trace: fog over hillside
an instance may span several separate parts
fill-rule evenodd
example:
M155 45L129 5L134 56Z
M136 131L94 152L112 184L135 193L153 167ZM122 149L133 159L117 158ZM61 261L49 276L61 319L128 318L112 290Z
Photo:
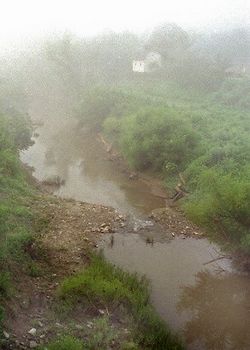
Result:
M0 11L0 349L9 350L111 350L250 350L249 316L250 294L250 23L250 0L182 0L128 1L40 0L10 0L1 2Z

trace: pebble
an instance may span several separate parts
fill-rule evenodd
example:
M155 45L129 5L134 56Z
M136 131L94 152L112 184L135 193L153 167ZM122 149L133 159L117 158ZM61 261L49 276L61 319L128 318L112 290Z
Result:
M33 328L29 330L28 333L33 336L37 335L36 334L36 328Z
M31 349L33 349L39 346L38 345L35 341L30 341L29 345Z
M6 339L9 339L10 337L10 335L5 331L3 331L3 334Z

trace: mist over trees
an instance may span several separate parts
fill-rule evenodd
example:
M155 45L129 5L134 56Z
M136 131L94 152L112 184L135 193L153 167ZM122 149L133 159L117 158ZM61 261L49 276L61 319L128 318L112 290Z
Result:
M132 60L144 59L152 52L161 54L161 66L149 73L147 79L155 79L162 81L174 81L182 87L207 91L218 91L228 76L227 70L233 67L239 68L245 66L249 69L250 55L250 29L242 27L208 33L189 32L174 24L167 23L157 27L149 34L137 35L129 32L117 33L111 32L90 38L79 38L69 33L55 37L51 37L36 45L34 50L21 53L22 57L17 60L17 65L13 60L12 70L14 65L19 67L14 69L15 79L11 84L12 88L18 85L18 92L23 89L31 95L37 94L49 98L52 90L55 95L67 96L68 99L78 99L83 90L95 84L117 84L127 81L132 81L138 78L132 71ZM4 74L9 81L9 75L2 71L0 74L1 84L5 84Z
M52 37L44 42L35 52L25 53L22 60L26 61L21 71L26 71L25 78L31 74L31 81L36 80L35 85L31 87L31 91L53 89L53 85L64 94L78 98L81 91L94 84L113 84L135 79L132 69L132 61L138 59L144 59L152 52L161 54L161 67L150 74L150 79L156 78L162 81L175 81L181 86L188 88L201 89L205 91L215 91L219 89L227 77L227 70L233 67L240 67L246 64L249 70L250 44L250 29L241 27L209 33L196 33L186 31L174 24L167 23L155 28L152 32L146 35L137 35L129 32L119 33L112 32L91 38L81 39L71 34L67 33L60 37Z
M250 58L250 28L239 26L231 29L201 33L185 30L174 24L167 23L157 27L150 33L139 35L127 32L121 33L110 32L91 38L80 38L68 33L61 36L51 37L36 45L33 50L27 51L0 66L0 109L10 115L16 115L18 110L22 115L32 114L33 118L48 120L56 126L61 124L63 120L76 118L81 126L87 126L97 131L102 131L106 133L133 167L145 171L149 170L160 174L171 187L178 177L179 172L183 172L187 180L190 193L184 205L187 214L201 225L211 228L215 226L224 235L242 249L249 251L250 247L249 230L249 201L250 196L249 179L249 156ZM162 60L156 68L144 73L132 72L132 60L146 60L151 53L159 54Z

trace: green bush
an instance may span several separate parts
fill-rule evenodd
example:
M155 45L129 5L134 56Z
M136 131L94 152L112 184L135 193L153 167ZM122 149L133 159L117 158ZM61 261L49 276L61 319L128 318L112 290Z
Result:
M198 135L192 130L191 126L187 120L186 115L182 114L177 110L168 108L162 109L146 109L127 117L122 120L121 133L121 149L132 165L139 169L152 169L156 171L163 171L164 166L170 163L180 171L184 168L186 164L190 161L197 155L199 139Z
M78 118L84 126L90 127L94 129L100 130L105 119L111 116L119 117L123 115L127 112L133 110L138 103L137 96L115 89L111 88L107 87L97 87L90 90L86 90L82 96L82 99L80 105L76 114Z
M71 336L65 336L58 339L42 348L40 349L43 350L47 349L50 350L82 350L86 349L84 346L83 342Z
M112 343L118 336L114 330L111 326L107 317L101 317L96 319L93 323L93 331L89 334L87 343L86 344L86 349L90 350L101 349L108 349L112 347Z
M226 239L232 241L237 245L241 242L242 248L249 248L246 234L249 232L250 224L250 188L249 167L238 176L237 176L230 173L226 174L219 169L214 168L205 170L199 176L196 190L186 203L185 206L186 213L196 222L201 225L205 225L211 228L216 227Z
M219 90L215 93L214 94L215 100L221 102L227 106L232 107L237 107L245 109L249 109L250 105L250 99L249 88L250 82L249 78L244 78L246 79L241 78L243 79L232 79L226 80Z

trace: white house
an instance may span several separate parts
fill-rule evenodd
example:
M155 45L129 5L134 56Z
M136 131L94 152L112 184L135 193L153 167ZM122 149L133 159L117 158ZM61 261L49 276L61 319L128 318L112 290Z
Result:
M161 56L159 53L153 52L149 52L151 53L147 54L146 58L141 60L134 60L133 63L133 72L140 72L138 73L150 72L158 70L161 66L162 65L161 60Z
M145 61L143 60L134 60L133 63L133 72L144 73L145 71Z

